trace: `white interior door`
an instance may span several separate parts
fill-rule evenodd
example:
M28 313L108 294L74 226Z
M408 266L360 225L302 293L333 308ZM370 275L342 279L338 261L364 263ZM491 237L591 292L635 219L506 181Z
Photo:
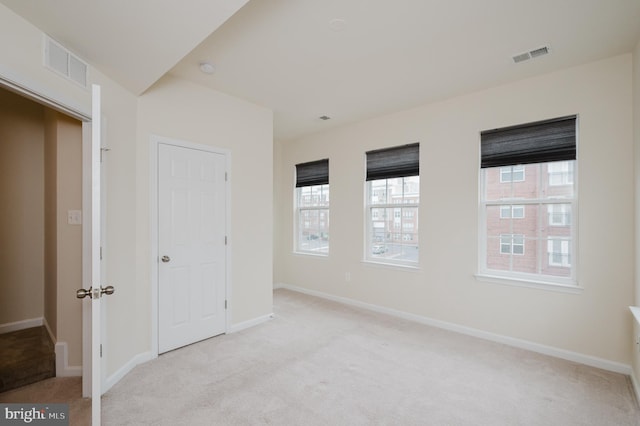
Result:
M224 333L226 328L226 172L226 155L168 144L159 144L158 150L158 349L161 353Z
M77 296L85 299L83 306L83 339L87 338L86 325L90 321L90 353L86 353L87 345L83 344L83 395L86 395L89 386L92 403L92 426L100 426L101 396L102 392L101 383L102 374L101 351L101 333L105 326L101 318L101 299L103 295L113 293L113 287L102 288L101 265L101 257L100 253L102 224L101 209L101 163L100 159L101 137L101 97L100 86L92 85L92 115L90 143L85 143L83 149L83 209L84 213L83 244L84 270L83 275L84 289L78 290Z

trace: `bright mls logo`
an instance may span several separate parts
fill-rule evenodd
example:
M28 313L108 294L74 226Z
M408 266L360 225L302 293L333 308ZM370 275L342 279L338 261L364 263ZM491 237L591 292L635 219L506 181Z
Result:
M31 424L41 426L69 426L68 408L68 404L0 404L0 426L8 425Z

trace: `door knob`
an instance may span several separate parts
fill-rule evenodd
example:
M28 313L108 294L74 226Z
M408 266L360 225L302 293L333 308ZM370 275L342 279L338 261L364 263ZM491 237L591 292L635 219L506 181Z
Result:
M165 263L170 262L170 260L171 260L169 256L165 255L163 257L162 255L161 261Z
M109 295L113 294L115 290L113 286L109 285L109 286L102 288L101 286L101 294L104 294Z
M92 288L87 289L89 290L81 289L76 290L76 298L82 299L86 297L93 298L100 298L101 295L109 295L113 294L115 290L113 286L110 285L106 287L100 287L99 291Z
M78 289L76 293L76 297L80 299L82 299L88 296L89 297L91 298L92 296L92 288L87 289L89 290L82 289Z

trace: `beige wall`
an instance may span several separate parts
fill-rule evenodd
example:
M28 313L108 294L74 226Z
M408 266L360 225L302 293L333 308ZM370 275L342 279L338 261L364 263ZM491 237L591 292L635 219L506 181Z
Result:
M105 220L108 227L105 237L108 244L104 251L105 257L103 262L107 282L116 286L116 294L105 300L107 331L105 339L105 362L108 374L118 370L137 355L148 350L149 331L144 326L149 320L139 312L139 305L144 312L148 303L147 283L137 281L138 267L135 256L136 244L135 206L136 182L136 146L137 98L91 66L89 73L90 82L101 84L103 92L104 143L110 146L109 165L110 171L106 177L106 199L110 201ZM61 77L42 66L42 32L0 3L0 50L4 53L0 59L0 77L21 84L62 104L90 115L91 92ZM82 303L70 297L65 289L65 303ZM70 324L69 320L64 320L58 306L58 321ZM74 355L70 354L70 365L79 365ZM66 333L58 322L57 326L59 335ZM139 268L148 268L147 263ZM86 288L92 283L84 283Z
M138 355L151 351L149 212L149 137L151 133L229 149L232 153L232 278L233 282L232 309L232 322L236 324L271 313L272 259L272 192L272 113L268 110L201 87L168 80L160 82L139 99L91 66L88 78L102 87L103 146L111 149L105 154L104 197L106 208L103 253L104 284L114 285L117 293L103 300L106 322L104 361L108 377L131 365ZM42 32L0 4L0 77L14 81L84 113L90 114L90 92L60 77L42 66ZM61 323L65 322L58 307L58 334L62 335Z
M631 323L627 307L633 299L634 247L633 234L633 148L631 110L631 55L623 55L602 61L501 86L325 132L283 144L282 161L275 166L282 170L276 201L281 219L277 228L282 235L276 281L497 334L629 365L631 349ZM579 202L578 237L579 251L578 280L584 290L580 295L477 281L473 275L477 272L479 131L561 116L579 114ZM418 270L374 266L363 262L364 153L368 150L416 141L421 143L420 261ZM331 253L326 259L292 254L293 236L293 170L296 163L329 157L330 161L331 205ZM345 280L345 272L351 273L351 282Z
M56 234L57 284L56 288L57 302L56 312L58 329L57 340L68 344L68 362L70 366L82 366L82 313L81 304L75 296L76 290L82 287L82 226L68 224L67 211L72 210L82 210L82 128L80 122L59 113L54 113L56 132L56 210L55 214L57 230Z
M640 40L633 53L633 120L634 124L635 172L634 180L635 184L635 266L635 297L634 306L640 306ZM640 400L640 345L636 343L640 337L640 325L634 321L634 331L630 339L633 343L632 350L633 369L637 396Z
M44 115L45 147L45 177L44 181L45 189L44 195L45 199L44 211L45 229L44 253L45 263L44 292L44 316L54 336L57 340L57 327L58 273L57 242L58 227L57 222L57 175L58 171L57 162L57 113L51 109L45 108Z
M139 264L150 265L149 226L149 147L151 134L231 150L230 178L231 186L231 291L230 304L233 325L272 313L273 243L272 229L273 217L273 152L272 111L218 92L178 79L166 77L139 98L139 115L138 160L137 166L139 186L138 199ZM141 281L149 283L149 268L146 268Z
M69 82L43 66L43 54L42 47L43 33L4 5L0 3L0 50L2 54L0 61L0 76L26 87L49 98L69 106L90 115L90 92L73 83Z
M44 112L41 106L25 100L10 92L0 89L0 295L0 325L44 316L43 300L44 294L44 133L42 121Z

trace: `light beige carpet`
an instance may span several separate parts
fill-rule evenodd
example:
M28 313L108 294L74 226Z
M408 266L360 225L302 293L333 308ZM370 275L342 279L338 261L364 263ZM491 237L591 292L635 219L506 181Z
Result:
M103 397L103 421L105 425L505 425L640 425L640 413L627 377L578 364L354 308L285 290L277 290L274 295L274 320L238 333L218 337L171 352L136 368Z

